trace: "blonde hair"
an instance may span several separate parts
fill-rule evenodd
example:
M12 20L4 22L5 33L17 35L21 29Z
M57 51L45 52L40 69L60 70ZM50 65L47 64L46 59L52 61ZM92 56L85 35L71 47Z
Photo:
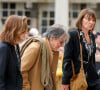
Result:
M24 16L13 15L9 16L5 22L3 31L1 32L0 39L1 41L9 43L14 45L15 43L16 45L16 41L19 39L20 41L20 35L26 32L27 32L27 27L28 29L27 22L27 17L25 16Z

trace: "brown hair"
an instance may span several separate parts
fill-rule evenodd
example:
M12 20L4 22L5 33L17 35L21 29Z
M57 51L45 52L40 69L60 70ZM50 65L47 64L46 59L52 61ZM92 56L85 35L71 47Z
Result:
M80 13L77 19L76 23L76 27L77 29L81 29L82 27L82 21L85 15L89 15L88 16L89 19L92 15L92 17L96 22L96 16L95 11L94 11L91 9L83 9ZM94 26L95 26L95 25L94 24ZM94 29L94 28L93 27L93 29Z
M28 29L27 22L27 17L25 16L12 15L10 16L9 16L5 22L4 28L2 32L1 31L0 39L1 41L9 43L14 45L15 43L16 45L16 41L19 39L20 41L20 35L26 32L27 32L27 27Z

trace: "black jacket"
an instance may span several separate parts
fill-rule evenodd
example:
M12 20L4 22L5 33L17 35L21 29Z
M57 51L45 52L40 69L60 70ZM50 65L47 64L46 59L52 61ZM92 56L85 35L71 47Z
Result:
M14 46L6 43L0 42L0 90L22 90L22 77L19 69L19 65L17 56L15 51Z
M78 31L74 30L73 30L69 32L70 36L70 38L69 42L65 45L64 54L63 62L63 66L62 69L63 67L63 72L62 83L65 84L69 84L70 82L70 80L73 74L72 71L72 65L71 60L73 60L75 71L76 74L79 72L81 64L80 59L80 46L78 34ZM87 80L87 82L91 82L99 78L98 77L98 76L96 72L95 63L95 54L96 48L94 35L92 34L91 33L91 38L93 42L93 52L88 62L88 53L86 49L84 44L82 42L82 38L80 35L80 41L82 45L83 61L87 61L85 62L84 63L84 69L86 74ZM87 62L89 63L86 63Z

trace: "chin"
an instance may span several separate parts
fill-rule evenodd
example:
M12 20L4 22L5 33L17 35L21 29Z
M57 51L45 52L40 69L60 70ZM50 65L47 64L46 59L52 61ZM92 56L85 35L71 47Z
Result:
M57 50L53 48L52 51L56 51Z
M53 51L59 51L59 49L53 49Z

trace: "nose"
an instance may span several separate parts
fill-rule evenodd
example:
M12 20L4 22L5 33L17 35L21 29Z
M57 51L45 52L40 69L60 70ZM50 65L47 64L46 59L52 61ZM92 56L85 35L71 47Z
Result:
M64 47L65 43L65 42L61 43L60 42L59 47Z
M60 43L58 44L57 45L58 48L62 46L61 45Z

